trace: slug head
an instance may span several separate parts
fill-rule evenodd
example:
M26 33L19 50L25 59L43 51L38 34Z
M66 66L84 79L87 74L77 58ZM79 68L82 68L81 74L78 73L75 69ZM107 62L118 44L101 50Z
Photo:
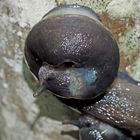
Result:
M40 83L40 86L36 93L33 95L35 96L39 95L41 92L47 89L53 92L57 96L59 96L63 98L67 98L82 99L91 98L94 96L92 95L97 96L96 93L91 92L94 90L96 90L95 82L97 79L97 73L95 69L93 68L77 68L73 66L69 66L72 64L68 63L68 65L67 63L57 66L51 66L47 64L43 65L39 70L38 75Z

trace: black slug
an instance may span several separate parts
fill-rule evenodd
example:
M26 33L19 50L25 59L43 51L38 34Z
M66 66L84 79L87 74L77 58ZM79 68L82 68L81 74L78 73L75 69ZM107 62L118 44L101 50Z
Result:
M125 73L121 72L118 72L120 55L119 57L119 50L116 42L109 31L104 26L94 11L87 7L75 4L71 5L58 6L50 11L32 28L27 37L25 47L25 57L31 71L38 79L40 83L40 87L34 95L35 97L45 90L49 90L60 100L67 105L79 110L81 113L90 115L91 119L87 119L93 124L87 128L83 128L84 120L80 131L81 140L90 139L89 131L96 130L102 132L107 129L101 128L98 126L106 126L109 130L110 128L114 131L111 134L107 132L107 136L101 134L102 139L98 139L97 135L91 137L94 140L105 140L109 139L120 140L126 139L127 140L139 138L140 130L140 91L139 82L134 80ZM128 131L131 138L127 137L124 133L124 131Z

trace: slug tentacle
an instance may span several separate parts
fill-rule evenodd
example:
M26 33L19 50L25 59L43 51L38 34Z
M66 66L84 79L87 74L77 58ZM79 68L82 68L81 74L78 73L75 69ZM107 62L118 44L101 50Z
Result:
M41 93L47 89L46 86L47 85L41 85L33 95L35 97L39 96Z

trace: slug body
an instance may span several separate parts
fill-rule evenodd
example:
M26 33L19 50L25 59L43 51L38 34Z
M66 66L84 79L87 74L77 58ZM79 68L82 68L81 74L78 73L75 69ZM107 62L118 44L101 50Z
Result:
M130 83L130 81L118 77L112 85L111 88L110 86L106 92L106 93L102 99L94 103L95 104L88 105L82 108L83 112L89 113L91 115L111 125L123 130L129 130L129 133L130 135L136 137L134 136L140 135L140 100L139 102L140 96L140 88L138 85Z
M134 140L139 140L140 136L140 100L139 102L140 96L140 82L135 80L126 73L124 72L120 72L119 71L118 76L110 87L108 87L105 93L99 97L95 99L88 100L82 101L76 100L72 100L60 99L63 103L67 104L67 105L77 109L78 110L83 114L88 114L94 118L96 118L96 119L120 130L125 134L129 136ZM106 140L104 136L102 140ZM89 130L85 132L88 134ZM97 130L101 131L100 129ZM120 140L119 137L118 140Z
M106 128L112 127L113 131L111 135L107 134L111 140L115 135L122 136L121 139L117 138L114 140L122 140L124 135L118 132L116 129L126 130L130 131L132 136L140 134L140 101L139 103L140 95L140 88L135 80L124 74L118 74L119 62L119 50L115 41L110 33L103 25L94 11L87 7L76 5L64 5L66 6L57 7L53 9L44 16L42 20L33 27L26 39L25 56L29 67L31 71L38 79L40 83L40 87L34 95L36 96L44 90L50 90L59 99L64 103L78 110L82 113L90 114L90 116L99 120L96 124L103 125L105 124L99 121L105 122ZM105 130L97 127L93 124L90 128L81 127L80 130L81 140L90 140L89 131L96 129L101 132ZM102 134L103 140L107 140L108 137ZM94 135L93 139L96 139Z
M85 115L81 116L78 120L74 120L67 122L63 123L66 124L71 124L76 126L80 129L79 134L80 140L132 140L132 138L128 137L120 131L113 127L112 127L109 125L98 120L92 116L88 115Z
M41 89L47 89L53 92L56 96L60 96L63 98L74 98L83 100L88 99L94 98L98 96L104 92L108 86L112 83L114 79L117 75L119 64L119 51L117 45L109 31L105 28L99 20L94 11L86 7L77 5L68 5L64 6L55 8L45 15L41 21L33 27L26 40L25 55L27 61L31 71L33 72L38 79L44 79L40 81L42 87ZM45 74L38 75L38 73L47 73ZM52 79L52 75L54 75Z

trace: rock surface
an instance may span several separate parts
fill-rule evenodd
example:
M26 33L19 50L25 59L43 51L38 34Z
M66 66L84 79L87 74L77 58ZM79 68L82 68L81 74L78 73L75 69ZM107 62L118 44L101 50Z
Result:
M23 72L23 56L24 42L27 35L32 26L38 22L47 11L56 6L55 0L31 0L33 1L25 0L0 0L0 22L1 20L0 29L0 140L66 140L74 140L75 138L69 135L60 135L62 130L76 129L70 126L62 126L61 121L56 119L58 114L51 114L49 117L41 114L39 118L40 111L40 107L36 103L36 99L34 99L32 95L33 91L30 88L25 80ZM77 3L81 4L86 5L96 10L102 18L104 22L111 30L115 34L117 30L117 40L120 48L121 56L121 70L128 70L132 76L139 80L140 80L140 16L140 0L87 0L66 0L67 3ZM69 110L62 107L59 113L63 114L69 114ZM50 111L51 113L53 109L51 107ZM130 25L130 17L132 21ZM107 22L113 24L111 26ZM118 28L122 30L118 32Z

